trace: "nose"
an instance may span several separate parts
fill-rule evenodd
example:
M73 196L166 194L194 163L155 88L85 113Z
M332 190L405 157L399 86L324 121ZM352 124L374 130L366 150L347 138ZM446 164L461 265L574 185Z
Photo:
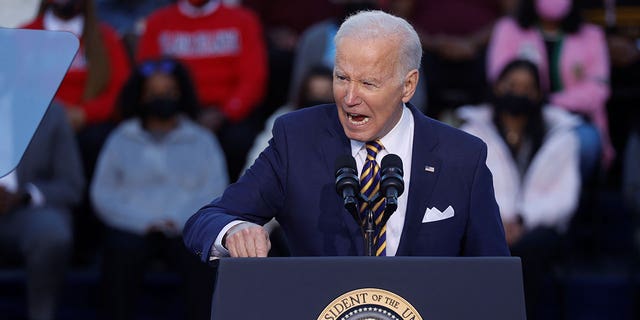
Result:
M344 103L348 106L354 106L359 105L362 101L362 100L359 95L359 91L356 83L353 82L348 85L346 89L346 93L344 99Z

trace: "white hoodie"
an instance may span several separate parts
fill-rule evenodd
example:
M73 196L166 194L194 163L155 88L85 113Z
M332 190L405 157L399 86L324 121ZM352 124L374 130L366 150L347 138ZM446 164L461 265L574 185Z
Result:
M461 129L482 139L488 145L487 165L492 172L496 198L503 221L514 221L519 214L523 218L525 228L529 230L539 226L552 227L561 232L565 231L578 205L581 185L579 167L579 141L573 129L580 123L580 119L559 108L548 106L543 107L543 117L547 129L541 145L523 176L520 175L516 164L505 141L501 137L493 121L493 109L487 105L480 106L467 106L459 108L457 112L459 117L466 122Z

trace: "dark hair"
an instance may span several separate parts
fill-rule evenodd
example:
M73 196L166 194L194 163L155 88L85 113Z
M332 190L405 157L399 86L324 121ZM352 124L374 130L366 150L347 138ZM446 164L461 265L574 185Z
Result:
M535 7L535 0L520 0L515 16L517 22L522 28L527 29L536 25L540 20ZM580 10L581 9L580 2L582 0L572 0L571 9L567 15L560 23L560 28L563 32L571 34L578 31L583 22Z
M132 117L141 117L143 114L141 97L145 82L150 76L156 72L160 72L171 76L176 80L180 92L179 103L182 112L194 120L198 115L200 107L191 77L187 69L183 65L173 58L165 57L160 59L148 60L141 63L135 68L127 81L122 88L117 104L120 117L124 119Z
M82 15L84 18L84 25L81 39L84 44L86 58L88 62L87 73L87 78L83 94L84 101L90 100L95 98L103 92L107 87L111 78L110 61L107 50L104 43L103 34L100 28L100 22L96 13L95 5L93 0L75 0L78 4L82 4ZM43 15L46 10L52 4L50 0L41 0L38 12L39 15Z
M301 108L310 106L306 105L309 101L309 87L311 80L315 77L325 77L332 81L333 77L333 70L325 66L317 65L310 68L303 78L300 86L296 96L294 108Z
M517 59L512 60L503 67L494 83L494 85L501 81L505 78L507 74L516 69L524 69L530 73L534 78L537 89L541 96L544 96L544 92L542 91L542 87L540 79L539 69L538 69L537 65L529 60L516 58Z
M544 94L541 88L539 73L537 66L529 60L516 59L509 62L501 71L494 85L504 80L508 74L516 70L524 70L531 74L536 84L537 90L541 98L539 99L537 108L528 113L527 122L525 129L525 135L531 139L533 146L529 162L540 148L546 132L546 125L543 118L542 107L545 103ZM506 141L506 131L501 121L499 112L494 112L493 117L493 121L497 128L502 138ZM517 150L510 148L513 157Z

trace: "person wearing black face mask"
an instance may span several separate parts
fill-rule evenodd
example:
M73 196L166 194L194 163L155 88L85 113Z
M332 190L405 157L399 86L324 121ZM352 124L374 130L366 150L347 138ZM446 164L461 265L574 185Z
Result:
M50 0L50 7L54 14L60 18L64 20L68 20L78 15L83 13L85 9L85 0Z
M240 5L229 6L223 0L178 0L173 4L158 9L150 14L145 21L144 28L137 43L136 60L140 61L167 56L175 57L188 68L193 77L198 96L202 104L202 109L197 122L211 130L219 137L227 159L229 175L234 181L237 176L252 140L261 124L256 120L264 95L268 73L268 62L261 24L254 12Z
M496 113L505 113L514 116L534 116L540 113L542 107L539 101L534 100L525 95L516 94L508 92L500 95L494 96L493 101L493 106L495 107Z
M202 279L213 279L214 269L200 263L196 257L188 253L182 242L182 227L192 213L208 200L211 195L221 194L228 183L227 169L223 153L215 136L209 131L195 123L198 107L195 93L185 68L176 61L168 59L143 62L136 70L123 89L119 102L124 120L109 137L99 158L90 192L92 201L98 215L106 226L103 263L104 313L110 319L129 318L135 310L136 295L141 285L130 280L143 278L145 267L151 262L160 259L181 273L185 287L186 311L185 319L209 319L213 284Z
M168 97L157 97L143 104L145 105L143 107L144 112L144 116L148 118L155 118L159 120L169 120L173 118L179 114L181 110L180 109L179 100L174 98Z
M571 219L577 209L581 191L581 182L579 170L579 141L574 129L580 123L580 119L555 106L545 105L536 66L531 62L523 60L514 60L503 69L493 87L493 97L489 104L477 107L461 107L457 113L465 122L462 129L483 139L488 145L487 165L493 174L496 199L499 205L508 244L513 255L522 257L528 319L536 319L535 311L538 307L539 285L561 255L562 241Z

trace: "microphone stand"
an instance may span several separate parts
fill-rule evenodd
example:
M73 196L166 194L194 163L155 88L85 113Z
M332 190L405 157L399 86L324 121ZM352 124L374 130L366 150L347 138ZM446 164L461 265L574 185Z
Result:
M365 256L377 256L374 247L374 238L376 229L381 229L385 225L397 208L397 197L386 197L387 202L385 205L385 209L380 224L375 225L375 220L373 216L373 211L371 210L373 206L378 200L379 196L364 202L367 202L366 217L361 227L363 232L364 240Z
M371 209L373 204L367 201L368 205L366 211L366 217L362 227L363 230L365 252L365 256L375 256L374 248L374 244L373 242L375 234L375 230L373 212Z
M375 224L375 220L374 213L372 209L376 202L378 202L382 195L380 193L376 193L373 198L367 198L362 195L360 195L361 204L366 203L368 208L365 211L365 215L364 219L361 223L361 228L363 235L364 240L364 244L365 256L376 256L374 245L374 240L376 233L376 229L381 228L381 226L385 224L388 219L386 216L387 209L385 206L385 212L383 212L383 221L378 225Z

